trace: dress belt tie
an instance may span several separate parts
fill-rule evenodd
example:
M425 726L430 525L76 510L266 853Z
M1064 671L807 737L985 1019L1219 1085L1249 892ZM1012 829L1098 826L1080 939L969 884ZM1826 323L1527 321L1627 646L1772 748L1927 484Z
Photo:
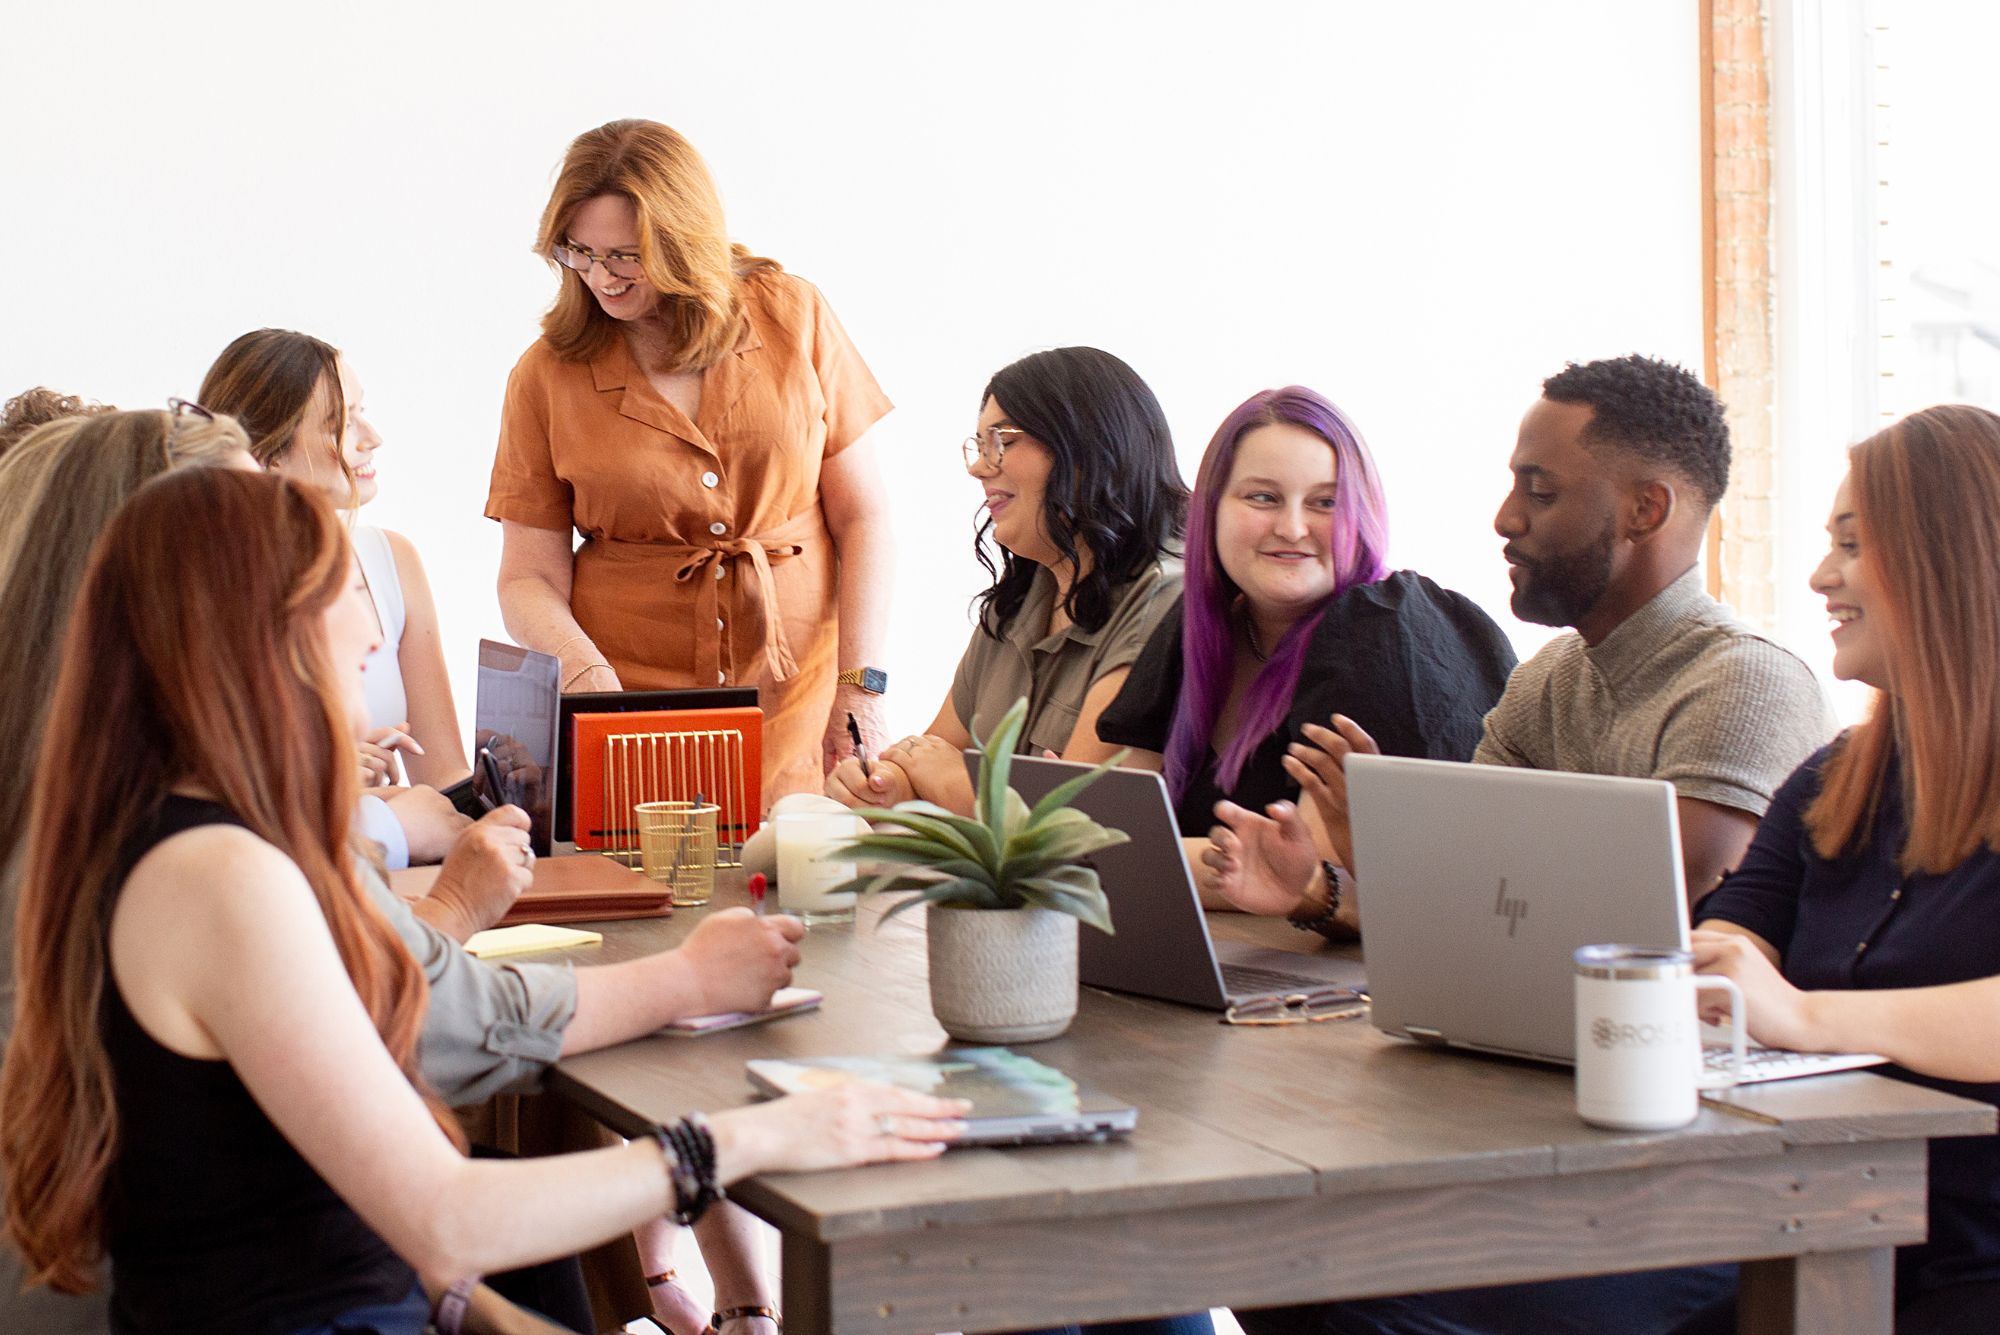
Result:
M776 681L785 681L797 674L798 667L783 629L770 563L801 555L807 541L825 537L824 523L817 505L764 533L701 546L670 549L681 561L673 576L678 583L706 575L719 563L746 556L752 565L765 622L765 657Z

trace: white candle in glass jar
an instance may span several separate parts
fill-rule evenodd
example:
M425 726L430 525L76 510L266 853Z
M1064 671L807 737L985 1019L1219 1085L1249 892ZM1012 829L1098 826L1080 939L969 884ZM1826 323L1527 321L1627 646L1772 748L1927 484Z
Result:
M851 918L855 907L854 895L830 895L826 892L856 877L855 862L828 860L825 853L865 831L864 823L844 810L839 812L801 811L775 813L772 820L776 831L779 905L783 912L799 915L812 922Z

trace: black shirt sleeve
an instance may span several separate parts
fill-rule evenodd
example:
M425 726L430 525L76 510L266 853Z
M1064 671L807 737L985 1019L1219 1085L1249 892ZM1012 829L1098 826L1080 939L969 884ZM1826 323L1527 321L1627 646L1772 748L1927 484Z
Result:
M1801 889L1806 879L1810 837L1803 823L1804 814L1820 791L1823 766L1833 747L1821 748L1788 777L1774 796L1738 868L1695 905L1691 916L1696 924L1715 918L1746 928L1776 948L1782 957L1787 956L1797 922Z
M1369 732L1387 755L1467 761L1478 744L1484 716L1498 700L1517 658L1499 627L1475 603L1411 571L1397 571L1377 583L1350 590L1330 606L1316 630L1287 721L1288 740L1300 740L1304 723L1324 724L1334 711L1348 716Z
M1164 753L1179 698L1183 670L1181 636L1184 600L1178 599L1162 618L1129 673L1117 696L1100 714L1097 725L1098 739L1109 745L1128 746L1156 753Z

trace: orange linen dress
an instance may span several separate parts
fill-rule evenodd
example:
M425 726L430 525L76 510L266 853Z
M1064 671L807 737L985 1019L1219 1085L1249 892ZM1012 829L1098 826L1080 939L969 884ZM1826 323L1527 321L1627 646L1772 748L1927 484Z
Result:
M565 361L542 339L529 348L510 374L486 511L489 518L582 535L573 566L572 613L630 690L755 685L764 711L764 805L790 792L821 789L821 743L840 669L838 657L837 559L818 501L821 464L855 442L892 407L819 290L795 275L765 271L742 281L745 328L734 350L703 371L696 421L666 401L645 378L622 336L590 361Z

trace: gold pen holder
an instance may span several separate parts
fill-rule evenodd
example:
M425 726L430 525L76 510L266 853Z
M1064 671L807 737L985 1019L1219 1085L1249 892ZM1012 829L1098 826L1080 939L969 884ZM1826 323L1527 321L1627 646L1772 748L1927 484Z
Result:
M633 807L638 831L642 870L649 879L668 885L675 907L692 907L707 904L712 897L717 859L717 818L721 807L711 803L697 804L684 801L655 801L638 803Z
M612 734L604 738L602 788L603 849L628 867L645 867L639 811L647 806L692 808L690 799L714 797L718 812L712 833L712 866L740 867L742 843L755 828L759 785L755 767L745 755L744 735L738 730L703 730L699 731Z

